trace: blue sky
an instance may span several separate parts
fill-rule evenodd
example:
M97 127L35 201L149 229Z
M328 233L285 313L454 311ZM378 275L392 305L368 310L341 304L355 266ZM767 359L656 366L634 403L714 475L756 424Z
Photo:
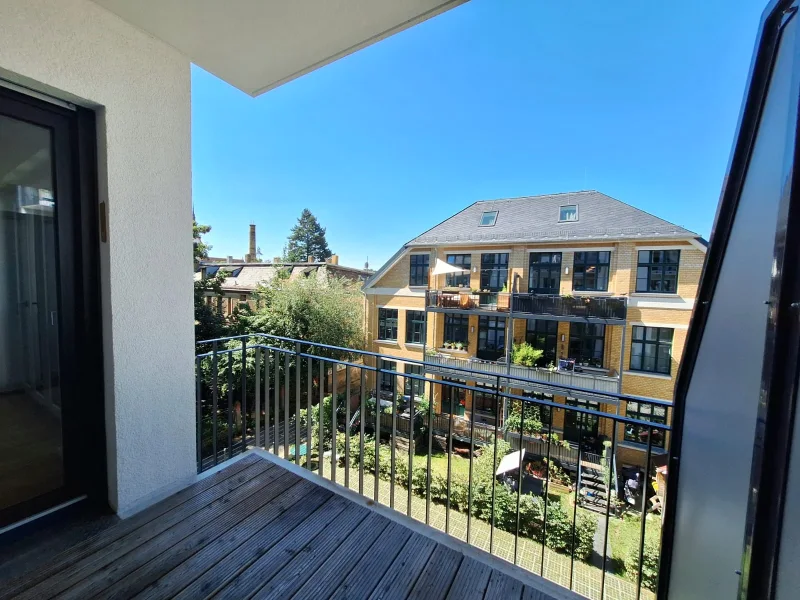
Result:
M245 255L249 222L257 223L259 244L266 259L280 254L289 231L304 207L309 208L326 228L329 245L345 265L378 267L406 241L477 200L591 189L596 189L697 232L709 236L733 137L764 0L571 0L475 0L254 99L194 66L192 71L193 133L193 196L198 221L214 228L207 238L214 256Z

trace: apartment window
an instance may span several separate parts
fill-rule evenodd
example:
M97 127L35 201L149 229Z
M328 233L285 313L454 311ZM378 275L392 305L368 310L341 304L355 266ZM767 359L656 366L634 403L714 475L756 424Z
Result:
M470 287L471 254L452 254L447 256L447 263L464 269L467 271L461 274L452 273L446 274L446 287Z
M206 278L207 277L214 277L217 273L220 267L216 266L214 267L207 267L205 271Z
M571 222L578 221L578 209L577 205L562 205L559 210L559 222Z
M529 259L529 292L541 294L558 294L560 290L560 281L562 254L560 252L552 253L545 253L531 252Z
M671 371L671 352L674 332L672 328L633 326L630 363L630 369L633 370L665 374L669 375Z
M466 396L466 390L462 388L449 385L447 383L463 383L450 379L442 378L441 393L440 414L452 414L458 416L464 416L465 412Z
M608 287L610 263L610 252L606 251L588 251L586 252L575 252L574 257L573 280L573 289L576 291L607 291Z
M677 285L680 256L680 250L643 250L638 252L638 258L636 288L637 292L677 293Z
M425 381L415 379L408 377L404 377L404 394L409 397L413 393L414 397L418 398L424 394L425 388ZM404 373L423 376L423 369L422 365L406 364L404 368Z
M549 432L552 421L551 407L534 403L525 403L526 408L525 415L526 421L531 415L542 423L542 432ZM554 395L540 392L523 392L522 396L539 400L554 402Z
M481 272L480 283L481 289L490 291L499 292L506 286L508 278L508 271L509 253L491 253L481 255Z
M581 438L593 438L597 436L599 427L599 416L589 413L581 413L567 409L564 415L564 428L563 432L565 440L575 443L580 443ZM598 402L567 397L565 402L568 407L577 407L593 411L600 412L600 406Z
M383 308L379 308L378 340L395 341L397 340L398 321L398 309Z
M577 365L593 367L602 367L603 363L605 329L605 325L592 323L570 323L570 332L569 357L575 359Z
M413 344L423 344L425 337L425 315L424 311L406 311L406 343Z
M666 407L639 402L634 402L628 401L626 408L626 416L638 420L662 424L666 424L667 411ZM625 424L625 429L624 438L626 441L644 444L648 444L648 437L651 430L645 425ZM652 430L652 445L660 448L664 447L664 430Z
M386 370L386 372L382 371L380 375L380 390L384 392L389 392L394 393L396 384L396 372L397 364L395 361L391 361L380 359L380 368Z
M478 346L477 357L484 360L496 360L503 356L505 351L505 337L506 319L503 317L497 317L481 316L479 319Z
M480 224L481 227L487 227L494 226L498 215L498 211L487 211L482 213Z
M445 314L444 337L444 342L461 342L466 345L468 342L468 332L469 322L468 315L463 315Z
M537 362L536 366L545 366L551 363L555 363L556 357L558 330L558 321L529 319L528 318L526 328L526 342L532 345L534 348L542 350L544 354Z
M409 286L428 286L429 276L429 254L412 254L410 257L410 271Z
M476 388L480 388L480 391L473 391L473 402L475 411L496 415L496 401L495 396L496 392L493 387L476 384Z

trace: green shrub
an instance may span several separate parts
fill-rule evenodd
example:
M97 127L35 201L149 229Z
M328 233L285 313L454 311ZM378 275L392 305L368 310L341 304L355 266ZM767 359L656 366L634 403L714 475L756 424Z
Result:
M534 348L531 344L524 342L523 343L514 345L513 347L511 359L513 364L515 364L530 367L534 367L536 363L543 355L543 350Z
M642 575L642 585L651 591L655 591L657 583L660 554L660 550L658 542L654 540L646 539L643 552ZM638 576L639 558L639 545L630 549L624 561L626 574L632 581L637 581Z

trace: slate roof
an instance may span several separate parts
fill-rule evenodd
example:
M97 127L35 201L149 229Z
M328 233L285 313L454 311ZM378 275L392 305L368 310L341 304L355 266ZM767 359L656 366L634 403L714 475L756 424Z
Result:
M405 246L423 246L433 244L461 243L599 241L607 239L644 238L701 238L697 234L597 191L581 191L549 195L482 201L477 202L408 242ZM571 222L559 222L560 207L566 205L578 205L578 220ZM498 211L496 223L489 227L479 226L482 214L487 211Z
M288 271L291 281L307 274L316 273L316 277L324 277L329 274L354 280L362 280L371 275L372 271L363 270L329 263L274 263L214 264L202 263L205 268L219 268L237 275L227 277L222 284L222 289L226 291L253 292L260 284L267 284L273 280L279 271ZM201 279L202 275L199 271L195 275L195 280Z

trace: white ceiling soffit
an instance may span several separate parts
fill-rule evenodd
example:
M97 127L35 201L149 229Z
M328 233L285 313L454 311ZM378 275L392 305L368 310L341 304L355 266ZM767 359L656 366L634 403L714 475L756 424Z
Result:
M464 0L93 0L126 21L162 40L186 55L191 61L245 92L256 96L344 56L465 2Z

